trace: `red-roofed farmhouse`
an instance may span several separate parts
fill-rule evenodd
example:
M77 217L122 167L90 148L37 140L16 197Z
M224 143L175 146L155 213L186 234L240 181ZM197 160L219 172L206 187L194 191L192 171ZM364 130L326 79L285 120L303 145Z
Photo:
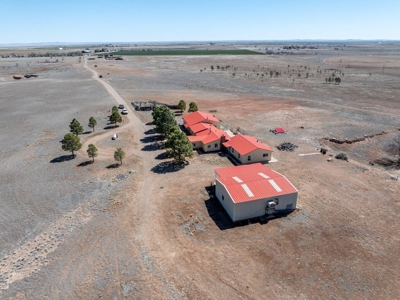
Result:
M208 129L200 130L202 131L197 132L195 136L188 136L189 141L193 144L193 149L197 149L202 148L204 152L219 151L221 148L221 143L225 142L227 135L224 131L213 126L208 126ZM190 127L191 128L194 126Z
M233 221L238 221L283 212L290 212L296 208L298 192L296 188L282 175L268 168L259 162L255 164L215 169L216 177L216 187L215 194L218 199Z
M187 128L195 124L200 123L206 123L214 125L214 126L219 128L220 126L220 121L212 115L204 112L197 111L192 113L191 113L183 117L183 124L185 128Z
M258 162L266 162L271 160L273 150L269 147L256 139L250 136L239 134L237 134L228 141L223 144L227 149L231 156L238 160L242 164L246 164Z

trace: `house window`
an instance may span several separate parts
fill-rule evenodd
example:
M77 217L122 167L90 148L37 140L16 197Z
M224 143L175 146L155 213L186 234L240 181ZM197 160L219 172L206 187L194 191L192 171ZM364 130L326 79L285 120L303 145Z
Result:
M240 158L240 154L238 154L238 158Z
M231 152L234 153L234 149L232 148L231 147Z
M211 145L208 145L207 148L211 148Z
M248 161L251 161L251 156L248 156Z
M219 147L218 146L217 142L215 145L215 148Z
M224 195L222 195L222 200L224 200Z
M196 143L193 143L193 147L197 146L196 145Z
M268 153L264 153L263 156L264 157L268 157Z

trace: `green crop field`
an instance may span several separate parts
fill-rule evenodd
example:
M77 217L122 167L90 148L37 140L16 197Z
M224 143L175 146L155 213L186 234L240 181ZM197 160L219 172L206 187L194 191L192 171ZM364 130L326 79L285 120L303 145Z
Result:
M180 55L184 56L191 55L259 55L263 53L261 53L245 50L149 50L144 51L140 50L134 51L129 51L125 50L127 51L123 51L113 52L109 54L116 55L125 55L148 56L157 56L176 55Z

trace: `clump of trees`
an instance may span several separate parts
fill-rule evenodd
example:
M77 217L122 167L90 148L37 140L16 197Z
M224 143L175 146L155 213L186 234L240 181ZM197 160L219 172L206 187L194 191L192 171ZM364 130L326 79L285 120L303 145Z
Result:
M66 133L64 137L62 141L61 140L62 145L62 149L65 151L71 152L72 153L71 156L75 158L74 151L78 151L82 146L79 136L76 135L72 133Z
M186 157L193 157L193 147L185 133L181 131L177 125L175 118L172 112L168 107L164 106L160 106L155 108L152 114L156 132L163 134L166 138L165 146L168 156L173 158L175 162L180 163L184 162Z
M95 118L94 117L90 117L89 121L88 126L93 129L93 133L95 131L95 127L97 124L97 122Z
M126 154L122 149L123 148L117 148L115 152L114 153L114 159L119 162L120 162L120 165L122 165L122 160L125 158Z
M117 106L113 106L111 111L111 115L109 116L109 120L112 125L113 123L115 127L117 127L117 123L121 123L122 121L122 116L120 114Z
M198 107L196 103L197 102L193 102L193 101L189 103L189 107L188 112L193 112L198 111Z
M89 158L92 158L92 162L94 162L94 158L98 156L98 150L95 146L94 144L89 144L88 147L87 151Z
M71 122L69 126L70 128L70 132L76 135L77 136L83 133L83 128L80 123L79 121L74 118Z
M180 100L178 104L178 109L181 110L181 114L183 114L183 111L187 110L186 109L186 102L184 100Z
M153 123L155 126L155 131L166 136L169 134L172 127L177 125L174 114L173 113L168 107L164 106L159 106L154 109L152 113L153 119Z
M183 163L186 157L193 158L193 147L185 133L180 130L177 126L171 128L170 134L167 137L165 145L167 152L168 156L173 158L178 163Z

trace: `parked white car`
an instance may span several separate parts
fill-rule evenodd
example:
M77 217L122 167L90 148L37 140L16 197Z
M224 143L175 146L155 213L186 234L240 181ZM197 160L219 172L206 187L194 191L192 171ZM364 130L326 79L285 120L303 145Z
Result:
M113 134L112 139L112 140L116 140L118 137L118 135L117 134Z
M128 110L127 109L123 109L121 112L121 114L125 115L128 114Z

